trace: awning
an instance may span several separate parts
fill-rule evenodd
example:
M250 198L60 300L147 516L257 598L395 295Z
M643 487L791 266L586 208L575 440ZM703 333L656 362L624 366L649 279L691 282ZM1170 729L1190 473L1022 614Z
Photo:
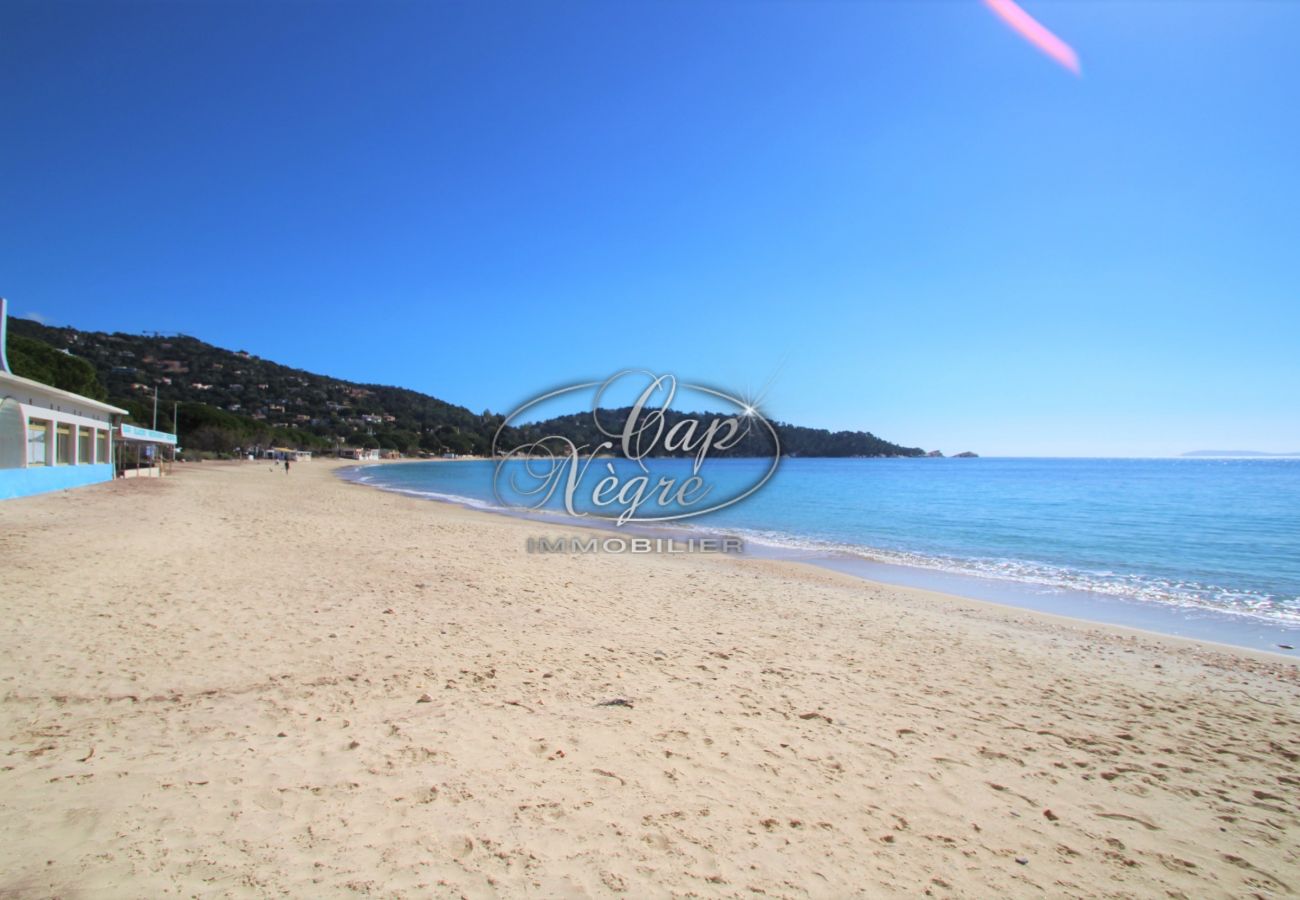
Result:
M120 427L120 436L121 440L145 443L175 445L177 441L177 435L122 423Z

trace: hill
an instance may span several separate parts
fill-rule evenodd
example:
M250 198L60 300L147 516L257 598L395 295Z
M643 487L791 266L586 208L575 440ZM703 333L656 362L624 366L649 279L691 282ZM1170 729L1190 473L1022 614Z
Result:
M278 364L241 350L223 349L186 335L106 333L51 326L16 317L9 321L11 348L20 347L24 366L44 366L22 374L53 383L57 366L76 374L82 393L100 396L130 411L135 423L152 425L154 393L157 389L159 429L179 429L184 446L192 449L226 453L235 447L292 445L320 450L342 445L394 449L405 454L444 452L486 454L504 416L486 410L480 413L407 388L350 382ZM776 423L785 454L809 456L921 456L923 451L891 443L866 432L835 432ZM583 416L561 416L526 428L527 434L565 434L581 446L588 434ZM765 451L752 442L745 447L758 454ZM177 423L172 421L173 407L178 404ZM95 377L88 381L86 363Z
M89 332L67 327L52 327L24 319L10 319L11 342L38 341L85 361L93 368L110 401L129 410L135 422L151 425L155 386L158 394L158 427L168 431L178 424L187 447L222 452L237 446L289 444L321 449L342 445L392 448L405 452L486 452L500 419L487 412L479 414L418 392L390 386L359 384L288 367L243 351L222 349L190 336ZM177 423L172 422L173 404L180 404Z

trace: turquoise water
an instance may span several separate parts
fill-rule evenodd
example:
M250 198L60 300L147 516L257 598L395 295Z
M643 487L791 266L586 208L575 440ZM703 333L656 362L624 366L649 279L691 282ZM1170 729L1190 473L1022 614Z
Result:
M840 568L854 563L911 573L905 580L924 583L918 572L942 576L945 589L977 596L987 595L989 583L1020 586L1010 597L1069 597L1068 613L1115 622L1116 601L1128 609L1121 622L1236 643L1269 644L1300 627L1300 459L787 459L767 484L734 506L671 525L739 535L752 547L781 555L828 560ZM507 490L505 504L493 493L494 462L466 460L358 468L351 477L383 488L491 508L519 501ZM768 460L708 460L702 473L718 496L739 492L762 476ZM688 475L688 460L650 460L656 474ZM951 587L953 578L980 579L983 591ZM1199 622L1202 627L1189 629L1167 623ZM1241 640L1243 628L1265 636ZM560 509L558 493L546 508ZM578 509L595 510L584 498Z

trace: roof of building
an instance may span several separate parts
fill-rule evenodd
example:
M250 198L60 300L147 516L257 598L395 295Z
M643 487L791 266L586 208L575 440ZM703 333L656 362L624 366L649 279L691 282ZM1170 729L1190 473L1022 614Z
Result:
M35 380L12 374L8 372L0 371L0 388L9 393L10 386L19 388L34 389L67 400L79 403L103 412L124 415L128 414L127 410L71 392L59 389Z

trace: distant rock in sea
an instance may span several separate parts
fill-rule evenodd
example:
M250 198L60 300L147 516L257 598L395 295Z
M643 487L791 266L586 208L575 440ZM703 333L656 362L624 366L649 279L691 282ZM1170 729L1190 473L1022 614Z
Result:
M978 458L978 454L974 452L970 451L966 451L955 454L954 458Z
M944 458L944 454L938 450L933 450L925 454L927 458Z

